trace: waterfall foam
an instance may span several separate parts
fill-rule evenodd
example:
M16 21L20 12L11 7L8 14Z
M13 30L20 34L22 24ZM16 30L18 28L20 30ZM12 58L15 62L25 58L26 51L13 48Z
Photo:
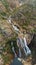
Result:
M27 56L32 53L31 52L31 51L27 45L26 39L25 36L22 40L20 37L17 41L17 44L20 49L20 47L23 48L24 51L26 56Z

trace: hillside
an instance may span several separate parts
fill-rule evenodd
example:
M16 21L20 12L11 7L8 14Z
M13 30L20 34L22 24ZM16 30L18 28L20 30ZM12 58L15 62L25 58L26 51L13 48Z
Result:
M33 35L34 34L36 34L36 0L31 1L33 0L0 0L0 57L1 61L0 59L1 65L5 64L3 65L9 65L11 61L11 60L14 56L14 54L12 54L11 47L10 42L11 44L12 39L14 41L16 41L17 36L18 38L17 34L17 32L16 34L12 26L12 23L14 23L14 25L18 26L19 30L25 35L26 35L26 37L28 44L31 42ZM11 25L9 22L9 18L11 21ZM26 61L25 63L27 63ZM34 45L34 47L35 47L35 46ZM1 60L1 58L2 58L2 59ZM5 60L5 58L6 58L6 59ZM3 61L3 59L4 59L4 60ZM9 61L10 61L10 62L9 63ZM28 64L29 64L29 63L28 62ZM30 63L30 65L31 65L31 64Z
M8 19L10 15L12 20L13 20L13 22L15 25L18 25L21 31L21 32L25 33L26 32L26 33L33 34L33 33L36 33L36 8L35 7L33 7L33 5L26 4L16 8L15 9L13 9L13 11L11 11L9 10L9 7L6 8L6 6L2 4L2 2L0 2L1 4L0 4L0 7L1 7L0 9L2 10L0 10L0 29L2 29L3 28L4 31L7 31L5 33L9 34L10 35L12 33L12 30L11 29L12 29L12 26L10 25L10 23L8 23ZM7 26L9 29L7 30ZM2 22L4 23L2 24ZM8 10L9 10L9 13ZM2 27L2 26L4 26ZM10 31L11 30L11 32ZM2 6L1 5L2 5ZM5 7L4 7L5 6ZM3 9L2 8L3 8ZM7 11L6 11L7 10ZM8 23L8 24L7 23ZM12 23L11 24L12 24ZM5 26L4 25L5 25ZM10 29L11 28L11 29ZM0 30L1 31L1 30ZM9 31L8 30L9 30ZM9 32L10 32L10 33ZM29 32L30 32L30 33ZM3 34L3 33L2 34Z

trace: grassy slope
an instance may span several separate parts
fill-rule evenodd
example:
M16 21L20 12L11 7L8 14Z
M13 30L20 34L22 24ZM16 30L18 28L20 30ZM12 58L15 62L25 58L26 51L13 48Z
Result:
M34 28L34 32L36 32L35 30L36 29L36 22L35 21L36 21L36 16L35 17L33 16L34 12L33 12L33 9L32 9L33 7L32 6L28 6L28 5L23 5L18 8L15 8L12 13L12 12L9 10L9 7L8 4L6 3L6 0L1 0L4 6L5 6L6 10L8 10L4 12L2 11L2 12L0 12L0 17L1 19L0 19L0 28L2 28L3 27L3 29L7 31L7 33L10 33L9 35L12 34L12 30L10 29L11 27L10 24L8 24L6 19L4 19L4 17L9 17L10 15L15 18L12 18L14 21L16 20L17 23L22 29L25 29L25 30L27 29L27 30L31 30L33 32L33 30L31 30L31 28L29 28L29 25L32 26L32 29ZM11 53L9 53L10 48L9 48L9 42L7 43L6 47L4 47L3 52L4 52L2 56L3 56L3 58L5 63L4 63L4 65L11 63L9 61L12 59L12 56ZM1 44L2 44L12 39L12 37L7 38L7 37L3 36L3 33L0 33L0 37L2 42ZM33 26L31 25L31 23L33 24L35 24L35 26ZM23 24L23 21L25 19L25 23ZM23 18L22 21L21 21L21 18ZM16 16L18 19L16 19ZM26 28L28 27L29 29ZM27 10L28 10L28 13ZM36 11L35 14L36 14ZM31 22L31 23L28 22ZM31 11L29 12L29 11ZM11 33L10 32L11 31ZM6 5L7 4L7 5ZM11 13L10 12L11 12ZM32 16L31 15L32 15ZM32 18L31 18L32 17ZM33 21L32 21L33 20ZM21 22L21 23L20 22ZM15 36L14 36L15 37ZM14 38L15 39L15 38ZM5 51L4 51L5 50ZM10 51L11 52L11 51ZM6 58L6 59L5 59Z

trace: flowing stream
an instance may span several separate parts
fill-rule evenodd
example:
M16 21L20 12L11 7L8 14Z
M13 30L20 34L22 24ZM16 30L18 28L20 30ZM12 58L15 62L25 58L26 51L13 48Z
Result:
M27 45L27 42L25 36L22 40L22 38L18 38L17 41L17 45L19 48L19 56L20 58L22 53L21 52L20 45L21 47L22 48L23 48L25 54L27 57L30 53L31 55L31 51ZM18 26L15 26L12 22L11 24L11 18L9 17L8 21L11 25L12 24L13 30L17 33L22 32L20 31L19 30L17 27ZM14 47L12 47L12 49L15 55L16 58L17 56L17 55L14 49ZM12 42L12 44L13 44L13 43Z
M17 44L20 49L20 47L25 51L23 51L25 54L27 56L31 54L31 51L27 45L26 38L24 36L24 39L18 38L17 43ZM20 53L19 52L19 54L20 54Z

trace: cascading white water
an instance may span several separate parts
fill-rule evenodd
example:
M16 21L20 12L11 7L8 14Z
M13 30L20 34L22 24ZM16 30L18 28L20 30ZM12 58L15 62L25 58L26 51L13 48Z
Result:
M7 22L11 24L11 18L9 17L7 20L9 21Z
M11 42L12 49L13 53L14 51L15 57L17 57L17 55L14 49L13 42ZM21 57L21 51L19 47L18 57Z
M27 45L26 38L24 36L24 39L20 38L18 38L17 43L17 44L20 49L20 45L22 49L23 48L24 51L26 56L27 56L32 53L31 52L31 51Z
M26 55L32 54L31 53L31 51L27 45L27 42L25 36L24 39L24 48L25 46L24 50Z
M14 49L14 47L12 47L12 49L15 55L16 58L17 56L17 55Z
M16 33L20 32L19 31L19 28L18 30L17 26L14 25L13 22L11 23L11 16L9 16L8 21L11 25L12 24L12 26Z
M14 30L16 31L17 34L19 31L19 29L14 25L12 25Z
M18 48L19 47L23 48L24 46L24 45L21 38L18 38L17 41Z
M22 38L19 38L17 41L17 45L19 48L19 55L21 58L21 54L20 45L22 49L23 48L24 51L26 56L29 54L31 54L31 51L27 45L27 42L25 36L22 40ZM15 26L12 22L12 26L16 33L17 33L22 31L18 31L20 30L16 27L18 26ZM14 47L12 47L12 49L15 55L16 58L17 56L15 52ZM8 20L9 22L11 25L11 20L10 16Z
M15 55L16 58L17 56L17 55L14 49L13 42L11 42L12 50Z
M11 18L9 17L8 21L11 25L12 24L12 26L16 33L20 32L19 31L19 30L12 22L11 24ZM17 55L14 49L14 47L12 47L12 49L15 55L16 58L17 56ZM19 47L19 57L21 57L21 52ZM13 42L11 42L11 45L13 45Z
M21 57L21 51L19 47L19 57Z

